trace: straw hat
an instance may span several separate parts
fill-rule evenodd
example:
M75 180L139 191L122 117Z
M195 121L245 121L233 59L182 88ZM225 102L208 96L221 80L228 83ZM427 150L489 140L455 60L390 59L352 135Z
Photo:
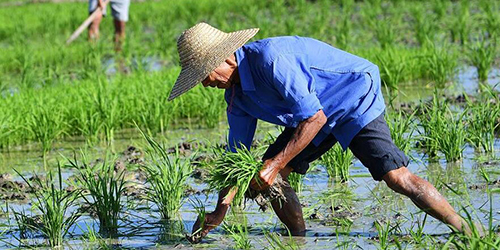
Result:
M192 88L205 78L227 58L242 46L258 32L258 28L249 29L228 33L219 30L205 23L200 23L183 32L177 41L177 45L182 69L176 81L168 99L169 101L177 97Z

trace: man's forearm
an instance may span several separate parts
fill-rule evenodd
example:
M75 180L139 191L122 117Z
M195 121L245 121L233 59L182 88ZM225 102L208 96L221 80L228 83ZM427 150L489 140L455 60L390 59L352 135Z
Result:
M308 145L317 134L324 125L326 123L327 119L323 111L319 110L316 114L300 123L284 149L275 156L269 160L273 161L279 169L283 169L286 165Z

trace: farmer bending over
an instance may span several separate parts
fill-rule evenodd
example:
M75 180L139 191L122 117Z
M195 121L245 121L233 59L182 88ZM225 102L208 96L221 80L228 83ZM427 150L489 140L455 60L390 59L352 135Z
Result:
M205 23L200 23L185 31L179 38L177 43L182 69L170 94L170 101L201 82L203 86L224 89L229 127L228 147L233 151L242 143L249 149L253 139L258 119L286 127L265 153L263 159L263 167L257 176L263 184L252 183L252 188L262 190L272 185L279 172L286 182L291 171L305 175L311 162L317 159L338 142L345 151L348 147L369 171L376 181L384 180L391 189L408 197L425 212L460 231L468 230L463 220L433 185L410 172L407 168L408 160L404 153L395 146L391 138L389 129L384 119L385 104L382 94L378 67L369 61L335 48L316 39L300 37L277 37L265 39L243 45L257 33L258 28L225 33ZM293 235L304 235L306 229L300 203L294 190L289 186L284 189L286 200L273 200L272 206L279 219L285 224ZM200 233L200 239L222 222L234 195L227 189L220 191L215 211L206 214L204 226ZM201 224L198 219L193 228L193 232L197 231Z
M121 51L121 46L125 37L125 24L128 20L129 8L130 4L130 0L111 0L110 6L111 4L112 15L114 20L115 34L114 38L115 46L115 51ZM105 3L101 0L89 0L89 14L93 13L98 7L102 9L103 15L99 15L92 22L89 27L88 36L89 40L95 40L99 38L99 26L103 17L101 16L106 15L106 8Z

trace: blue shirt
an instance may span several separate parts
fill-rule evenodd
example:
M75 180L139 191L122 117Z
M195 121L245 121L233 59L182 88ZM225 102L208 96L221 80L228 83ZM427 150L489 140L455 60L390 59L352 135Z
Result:
M333 134L345 150L354 136L366 125L383 113L385 106L381 91L378 67L369 61L333 47L314 38L294 37L275 37L257 41L243 46L235 52L241 84L233 84L225 93L225 98L228 105L227 112L229 127L228 146L233 151L242 143L249 149L253 139L258 119L278 125L289 127L296 127L300 122L309 118L322 109L328 119L326 123L312 141L316 146L329 134Z

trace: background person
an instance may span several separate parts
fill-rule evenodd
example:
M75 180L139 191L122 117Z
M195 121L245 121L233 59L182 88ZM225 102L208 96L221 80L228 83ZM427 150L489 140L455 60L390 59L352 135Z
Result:
M130 0L111 0L110 3L114 23L115 31L114 42L116 51L121 51L123 41L125 38L125 25L128 20L129 16L129 12ZM97 8L97 7L101 7L103 11L102 15L98 15L89 26L88 36L89 40L97 40L99 37L99 26L102 20L103 15L106 15L106 7L103 0L89 0L89 14L93 13Z

